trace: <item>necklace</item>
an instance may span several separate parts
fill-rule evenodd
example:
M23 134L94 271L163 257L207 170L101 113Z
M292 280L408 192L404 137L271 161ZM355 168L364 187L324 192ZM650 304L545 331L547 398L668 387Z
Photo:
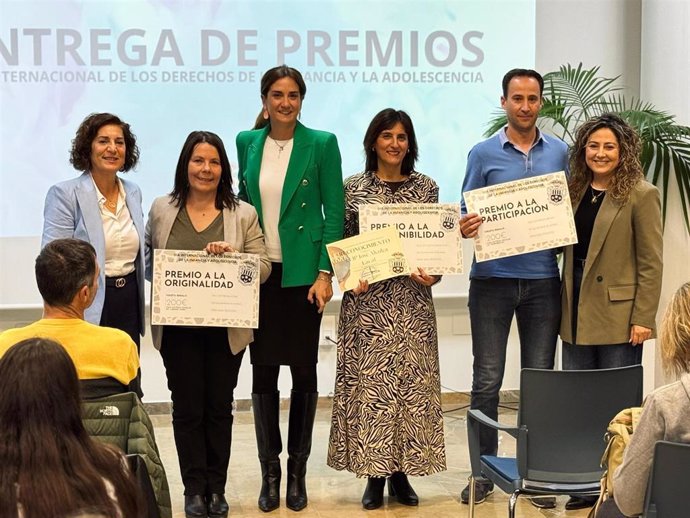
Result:
M590 184L591 199L590 203L593 204L597 204L599 200L599 199L603 197L606 191L598 191L595 195L595 192L592 186Z
M278 147L278 158L280 158L281 154L287 145L292 139L285 140L283 141L279 141L269 136L268 138Z

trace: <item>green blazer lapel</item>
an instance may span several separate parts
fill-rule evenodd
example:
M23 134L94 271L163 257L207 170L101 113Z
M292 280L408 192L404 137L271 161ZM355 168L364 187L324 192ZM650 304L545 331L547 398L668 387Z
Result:
M288 166L282 192L280 215L281 219L284 213L287 208L292 197L302 181L310 181L303 178L312 160L313 144L314 144L308 129L298 122L295 129L293 147Z
M263 226L261 199L259 184L259 180L263 151L264 145L267 137L270 130L270 126L266 126L262 132L258 134L256 139L249 143L246 156L245 179L248 198L257 211L261 223Z
M614 220L620 211L622 207L611 200L608 196L604 196L602 203L594 223L585 265L583 273L583 277L587 275L588 271L600 252L609 231Z

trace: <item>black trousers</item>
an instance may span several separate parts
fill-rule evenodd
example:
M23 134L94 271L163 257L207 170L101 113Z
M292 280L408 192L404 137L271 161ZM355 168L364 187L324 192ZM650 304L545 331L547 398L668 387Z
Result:
M161 351L173 404L173 429L185 495L224 493L230 456L233 418L232 412L233 396L244 351L234 356L230 351L225 328L182 327L166 326L163 332Z
M116 278L106 278L105 299L100 322L101 326L116 328L126 332L136 344L138 353L140 350L140 333L141 327L140 318L139 293L136 272L133 272L123 278L125 282L123 287L117 287ZM137 393L139 397L144 397L141 388L141 370L139 369L136 378L128 385L128 390Z

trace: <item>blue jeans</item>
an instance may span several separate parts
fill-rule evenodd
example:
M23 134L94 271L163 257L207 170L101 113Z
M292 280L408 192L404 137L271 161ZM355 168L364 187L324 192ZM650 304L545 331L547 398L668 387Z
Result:
M560 322L560 282L559 278L535 279L492 278L473 278L470 283L468 306L471 324L473 358L473 377L471 397L471 408L480 410L493 420L498 418L499 391L502 385L505 368L507 343L513 316L516 316L521 348L521 368L553 368L556 345ZM484 427L480 434L480 451L482 455L496 455L498 446L497 432Z
M562 366L564 370L577 370L600 369L616 368L641 364L643 348L642 344L634 346L629 343L605 345L576 345L565 342L563 342Z
M642 344L634 346L630 343L616 344L586 345L577 345L577 327L580 290L583 274L583 263L576 261L573 268L573 314L572 319L574 344L563 342L562 366L564 370L581 370L615 368L641 364L643 351Z

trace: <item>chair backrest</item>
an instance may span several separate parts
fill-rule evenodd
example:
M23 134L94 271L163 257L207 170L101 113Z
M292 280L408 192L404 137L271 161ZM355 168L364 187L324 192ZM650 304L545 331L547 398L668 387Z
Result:
M519 425L527 429L526 440L517 442L518 469L521 477L534 481L545 481L567 483L587 483L599 481L603 470L599 465L606 445L604 438L608 423L622 409L633 406L641 406L643 376L642 365L613 369L570 371L559 371L535 369L523 369L521 373Z
M655 444L654 458L645 500L645 512L643 516L650 518L686 518L690 512L690 444L683 444L664 441L660 441Z

